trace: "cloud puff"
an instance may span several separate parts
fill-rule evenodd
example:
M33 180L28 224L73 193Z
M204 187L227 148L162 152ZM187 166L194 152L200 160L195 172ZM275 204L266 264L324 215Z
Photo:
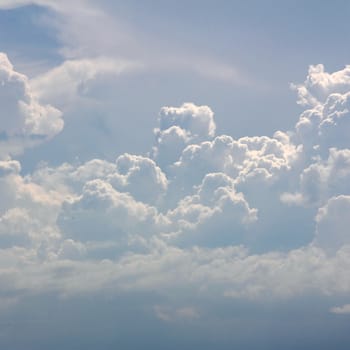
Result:
M122 241L133 235L148 236L158 231L157 225L161 223L161 217L158 217L156 209L140 202L137 202L132 196L127 193L122 193L114 189L110 184L98 179L86 182L81 195L63 203L62 210L58 219L59 225L64 235L69 238L73 238L82 241L107 241L111 240Z
M62 200L62 195L55 191L48 192L42 187L22 177L19 173L20 166L14 161L9 160L8 163L14 165L11 172L0 174L0 190L1 194L0 209L0 255L3 255L5 251L14 251L21 248L21 252L16 253L20 259L31 256L34 260L39 259L46 260L55 245L60 238L60 234L57 228L56 222L58 213Z
M350 88L350 66L347 66L342 70L332 73L325 72L324 66L321 64L316 65L311 65L309 68L308 76L303 84L292 84L292 87L297 91L299 104L309 106L315 106L326 101L329 95L333 93L338 93L342 94L348 92Z
M330 138L325 142L317 131L312 147L307 146L298 129L286 132L277 131L272 137L262 136L235 138L227 135L215 135L215 120L210 107L185 104L179 107L165 107L161 109L154 148L149 157L124 153L114 161L95 159L79 164L65 163L57 167L40 166L32 173L22 177L19 162L6 157L0 161L0 188L2 196L0 203L0 265L7 269L15 265L8 286L14 290L54 291L59 294L70 295L101 290L151 292L155 290L161 295L174 296L198 293L205 297L263 300L270 298L293 298L308 294L336 296L350 290L348 271L350 262L347 214L349 210L349 150L344 136L344 144ZM198 309L183 302L169 305L161 302L152 304L152 311L163 320L190 320L199 316ZM335 117L334 130L343 126L335 118L345 107L329 97L320 103L323 115L317 122L319 128L322 118ZM271 239L293 242L286 249L267 241ZM298 211L291 204L304 207ZM301 243L295 238L299 235L303 236ZM342 99L346 94L333 96Z
M99 159L94 159L76 167L66 163L56 168L40 167L32 175L32 179L37 182L44 184L50 189L60 187L61 191L68 193L73 193L80 192L83 187L89 180L100 179L111 184L117 190L123 192L127 192L133 196L136 200L153 204L160 202L167 190L168 185L168 181L165 175L152 159L146 157L133 155L126 153L118 157L115 163Z
M318 104L314 107L303 112L296 126L296 131L297 135L310 155L316 154L327 155L327 152L330 147L344 148L348 148L348 135L350 131L350 124L349 103L350 93L341 94L337 93L333 93L327 96L326 102Z
M169 193L173 193L176 196L181 196L192 192L193 186L199 185L205 176L210 173L217 172L221 172L232 178L238 190L250 196L252 201L253 206L260 205L262 199L257 195L260 190L265 188L271 190L271 186L291 171L292 166L299 159L301 149L293 144L286 133L278 132L274 138L264 137L247 137L236 140L229 136L225 135L216 136L213 140L187 146L183 151L179 160L172 165L168 172L168 176L173 179L169 187Z
M5 248L15 246L28 246L30 242L30 236L28 233L32 220L24 209L12 208L3 215L0 219L0 247Z
M310 205L322 208L330 197L349 194L348 182L349 172L349 141L348 137L350 130L349 97L349 65L337 72L331 74L324 72L323 65L311 67L307 81L298 87L299 96L304 90L312 97L307 109L301 115L295 127L295 132L291 132L291 141L296 144L300 143L302 147L302 152L299 160L297 172L293 172L299 179L299 189L295 186L295 192L284 193L280 198L286 203L292 203L300 205Z
M320 159L302 171L300 178L301 191L305 202L321 205L330 197L345 194L350 194L350 189L348 185L350 178L350 150L348 149L338 150L332 147L329 151L329 155L328 159L324 161Z
M337 307L332 307L330 310L331 313L338 314L350 314L350 304L345 304L345 305Z
M315 239L315 244L322 247L326 251L330 253L334 253L343 246L350 244L350 235L349 231L350 219L349 215L350 209L350 196L341 195L341 196L331 198L324 207L320 208L316 217L317 227Z
M4 160L0 161L0 177L2 177L11 174L17 174L20 172L21 168L21 166L19 162L15 160L7 159L8 160Z
M213 111L207 106L197 106L191 103L186 103L179 107L163 107L160 112L159 123L159 129L162 131L174 126L178 126L182 129L188 131L190 137L197 142L214 136L216 127L213 117Z
M188 196L179 202L177 207L169 212L167 216L176 227L177 234L173 239L182 246L196 245L215 246L236 244L242 242L242 234L247 233L246 226L257 220L257 210L250 208L242 193L237 193L234 187L234 183L232 179L223 173L212 173L206 175L201 183L197 188L196 192L193 196Z
M192 103L185 103L179 107L163 107L160 112L158 121L160 126L155 129L156 144L153 150L153 156L162 167L175 162L178 158L186 145L196 143L213 138L215 134L216 126L214 120L214 114L208 106L197 106Z
M193 307L188 306L186 307L182 307L175 309L171 306L169 307L162 305L155 305L154 307L154 311L156 315L160 320L168 322L175 321L191 320L199 318L199 314L197 310Z
M168 185L168 181L165 175L162 171L156 164L154 161L146 157L124 154L116 159L116 164L118 175L111 177L111 183L117 188L130 193L136 199L148 203L156 203L167 190Z
M27 77L15 71L7 56L3 53L0 53L0 101L2 108L0 115L1 124L0 131L0 142L1 148L0 157L9 154L16 154L21 153L24 147L33 145L43 140L50 139L63 129L62 113L57 109L49 105L44 105L40 104L32 90Z

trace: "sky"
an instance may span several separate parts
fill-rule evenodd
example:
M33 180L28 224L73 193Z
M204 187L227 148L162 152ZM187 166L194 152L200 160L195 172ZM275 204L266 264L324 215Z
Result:
M345 40L350 31L349 1L258 1L190 0L186 1L0 0L0 347L14 350L63 349L195 349L300 350L348 349L350 313L350 65L350 49Z

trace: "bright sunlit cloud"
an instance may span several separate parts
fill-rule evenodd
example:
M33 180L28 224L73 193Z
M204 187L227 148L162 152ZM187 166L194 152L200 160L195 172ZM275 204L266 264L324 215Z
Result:
M186 349L281 348L319 349L318 344L337 344L337 349L346 349L350 294L350 181L350 89L349 66L329 70L324 64L302 65L307 78L297 76L288 91L288 76L284 75L285 96L293 96L298 107L290 107L278 89L278 79L271 73L271 81L264 87L262 76L254 75L240 53L220 54L220 44L209 43L198 50L188 48L188 43L203 40L196 32L212 24L218 35L230 30L225 16L205 3L209 22L194 17L192 27L178 14L167 18L191 29L187 43L175 38L171 51L165 37L177 37L171 29L163 33L156 31L163 21L163 5L140 15L136 4L111 6L103 2L0 1L1 14L21 16L44 9L39 25L55 30L55 50L60 62L45 58L51 67L33 76L16 68L16 56L21 55L20 63L26 60L25 50L17 45L15 32L0 57L0 324L0 345L7 348L99 349L126 348ZM265 108L271 108L282 121L278 129ZM258 133L260 122L270 131ZM222 15L223 29L217 21L218 13ZM194 11L195 1L189 4L188 12ZM293 113L293 123L283 120ZM244 15L244 6L235 8Z

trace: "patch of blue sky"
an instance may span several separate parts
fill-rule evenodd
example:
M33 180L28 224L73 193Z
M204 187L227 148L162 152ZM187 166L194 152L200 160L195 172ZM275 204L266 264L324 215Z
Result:
M50 10L44 7L35 5L28 5L30 6L19 7L12 9L6 9L0 10L0 35L1 51L6 52L16 68L29 76L33 76L46 70L56 65L63 60L58 51L60 44L57 38L57 32L53 26L48 25L53 14Z

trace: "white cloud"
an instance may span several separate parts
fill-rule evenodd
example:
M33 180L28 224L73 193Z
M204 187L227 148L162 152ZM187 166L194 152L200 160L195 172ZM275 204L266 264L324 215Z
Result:
M322 65L311 67L305 84L296 86L300 103L307 106L293 130L287 132L277 131L272 137L262 136L234 138L226 135L216 135L216 124L211 107L186 103L178 107L167 106L161 109L155 134L155 145L149 156L124 153L115 159L95 159L79 164L65 163L56 167L42 164L30 174L22 175L20 162L11 158L29 146L51 138L63 130L62 112L45 103L53 103L62 110L77 107L81 101L96 100L103 104L105 100L96 94L100 83L141 67L136 61L94 56L90 50L98 50L100 46L114 49L113 36L106 38L106 42L97 43L91 19L108 19L107 15L79 2L72 4L76 12L82 6L83 16L74 24L75 15L68 14L69 2L40 1L65 15L70 27L61 31L65 55L73 57L50 71L32 80L16 72L6 56L0 55L0 101L2 105L0 137L0 309L6 311L27 295L50 293L66 297L95 292L98 297L136 292L143 296L151 294L164 300L145 301L158 319L174 323L199 322L213 299L229 304L239 300L258 303L309 296L332 298L332 303L350 292L350 218L350 159L349 128L350 67L332 74L326 73ZM198 63L197 70L202 74L232 81L240 78L238 72L230 67ZM350 314L350 305L331 307L330 313ZM268 240L272 238L293 243L282 247ZM84 27L88 31L80 37L68 34L78 32ZM0 1L0 7L23 3ZM298 246L297 235L307 237ZM115 27L113 23L106 21L107 30ZM305 206L298 212L290 205ZM73 133L77 138L81 132L80 128ZM95 140L82 141L94 145ZM115 118L117 126L122 119Z
M292 87L297 91L299 100L298 101L299 104L311 106L315 106L325 101L331 93L344 93L349 91L350 85L350 66L347 66L342 70L332 73L325 72L324 67L321 63L317 65L311 65L309 68L308 76L303 84L295 85L293 83Z
M186 145L192 144L211 139L215 134L216 126L214 120L214 114L208 106L197 106L191 103L185 103L179 107L163 107L160 112L158 121L159 125L155 130L156 143L153 152L153 156L162 167L170 164L174 162L178 159Z
M281 196L281 200L286 203L293 203L299 205L310 205L316 207L323 206L329 198L340 195L346 195L350 194L350 189L348 185L350 178L350 149L343 149L339 150L335 148L330 148L328 151L328 158L324 160L319 156L314 158L311 164L303 169L299 175L300 179L300 186L299 191L292 193L283 193Z
M32 173L22 177L20 163L7 157L0 161L0 262L5 274L12 269L6 284L11 291L51 292L66 296L90 292L100 293L104 290L150 292L156 290L159 295L176 296L198 293L204 298L211 297L256 300L294 298L304 295L336 296L350 291L349 269L350 261L347 214L350 210L349 189L349 148L330 148L324 143L328 155L318 154L319 148L309 148L299 144L292 132L276 132L272 137L260 136L235 139L226 135L215 136L216 128L213 111L208 107L188 103L178 107L165 107L161 109L153 158L124 153L114 162L102 159L94 159L81 164L65 163L57 167L40 166ZM164 303L152 303L157 317L169 321L194 320L201 315L198 308L184 303ZM255 240L262 240L270 234L291 235L303 234L311 235L309 241L293 249L271 251L268 242L258 253L251 248ZM304 209L290 228L291 203L302 205L312 204L312 210ZM304 221L312 222L317 211L315 232L296 232L306 227ZM85 79L84 74L74 81L79 83ZM336 115L329 107L325 115ZM73 82L71 93L76 93L77 86ZM60 79L59 73L49 79Z
M20 165L18 161L8 160L0 163L0 189L1 194L0 209L0 246L2 249L20 246L30 249L34 249L35 254L41 255L41 247L53 244L60 236L56 225L56 221L59 209L65 195L53 189L49 191L45 188L20 175Z
M194 307L188 306L175 309L171 306L169 307L162 305L155 305L154 307L154 311L157 317L163 321L169 322L172 321L180 321L198 319L199 317L199 313Z
M63 259L75 260L77 259L86 257L87 252L87 248L86 247L83 243L75 241L71 239L67 239L62 242L62 243L57 253L58 258L65 260Z
M348 146L348 139L347 137L350 130L349 97L350 97L349 93L340 94L338 93L330 93L327 97L326 101L317 105L311 109L309 109L302 113L296 127L297 136L299 137L304 146L312 156L312 151L317 154L318 153L322 155L327 154L328 148L332 147L345 148Z
M26 5L32 3L32 1L28 0L0 0L0 4L1 8L6 9L16 8L17 7Z
M28 246L30 243L30 235L29 231L32 224L32 220L29 216L26 210L17 208L12 208L5 213L0 219L0 246L3 248L15 246Z
M57 168L49 168L45 166L37 169L32 175L33 181L44 184L47 189L59 188L64 192L72 194L79 192L88 181L96 179L100 179L110 184L117 190L123 192L127 192L132 195L134 199L147 203L155 204L161 201L167 190L168 185L168 181L165 175L152 159L146 157L133 155L126 153L118 157L114 163L99 159L94 159L85 163L75 167L67 163L62 165Z
M62 118L62 113L57 109L49 105L41 105L33 93L27 77L15 71L6 54L0 53L0 101L2 108L0 115L1 126L0 129L0 146L1 144L0 158L8 154L17 154L22 152L25 147L30 146L51 138L60 132L63 128L64 123Z
M336 314L350 314L350 304L345 304L345 305L337 307L334 307L330 308L330 312Z
M111 183L118 189L129 192L135 199L148 203L155 203L160 200L162 196L166 193L168 185L168 181L165 175L162 171L156 164L154 161L146 157L124 154L116 159L116 163L118 174L114 178L113 174L110 178Z
M176 297L200 294L205 299L209 297L221 298L225 296L230 298L260 302L271 300L291 299L306 295L335 297L350 291L350 281L348 276L349 258L349 250L342 249L334 258L328 258L321 249L309 247L282 253L249 254L243 247L229 247L213 249L204 248L180 249L155 242L148 252L135 253L130 252L122 254L111 259L101 258L97 260L76 260L78 254L84 254L84 246L71 242L65 242L65 254L60 256L64 260L57 260L53 255L42 264L31 252L19 248L3 250L0 257L4 269L12 264L17 264L11 276L13 292L18 289L28 291L45 291L50 290L63 295L78 295L82 293L100 293L107 289L116 292L151 292L155 290L161 295L176 299Z
M242 234L247 233L249 224L257 220L257 210L250 208L242 193L237 193L234 187L234 183L232 179L223 173L212 173L206 175L200 185L198 186L195 194L187 197L180 201L175 209L170 211L167 216L176 228L177 235L170 237L182 246L199 245L211 246L236 244L242 242Z
M216 136L213 140L187 146L183 151L179 160L170 167L167 175L174 180L169 185L169 192L177 198L193 192L193 186L199 185L205 176L210 173L221 172L232 178L238 190L249 195L249 201L252 200L252 206L260 205L265 200L257 195L265 189L271 192L271 186L286 178L301 155L301 148L291 143L288 136L281 132L277 132L274 138L264 137L246 137L236 140L229 136L225 135Z
M162 217L158 215L157 210L153 207L137 201L130 194L118 192L110 184L99 179L89 181L85 184L81 195L66 201L63 205L58 222L64 236L85 242L86 241L104 241L113 240L125 243L129 237L133 235L148 236L158 231L157 225L162 225Z
M60 66L56 67L41 75L34 78L31 82L33 89L42 102L53 103L62 108L75 102L80 98L87 98L94 99L92 91L99 80L112 80L121 74L139 69L143 66L140 63L118 59L114 59L105 57L96 57L98 58L69 60L64 61Z
M21 168L20 164L19 162L15 160L7 159L8 160L4 160L0 161L0 176L2 177L6 175L13 174L17 174L20 172Z
M331 198L324 207L320 208L316 217L317 227L315 239L315 244L322 247L326 251L330 253L334 253L343 246L350 244L350 234L349 230L350 220L349 214L350 210L350 196L341 195L341 196Z
M186 103L179 107L163 107L160 112L159 124L159 130L163 131L173 126L177 126L186 131L187 131L192 141L197 142L205 140L214 136L216 127L213 116L214 115L211 109L207 106L197 106L191 103Z

